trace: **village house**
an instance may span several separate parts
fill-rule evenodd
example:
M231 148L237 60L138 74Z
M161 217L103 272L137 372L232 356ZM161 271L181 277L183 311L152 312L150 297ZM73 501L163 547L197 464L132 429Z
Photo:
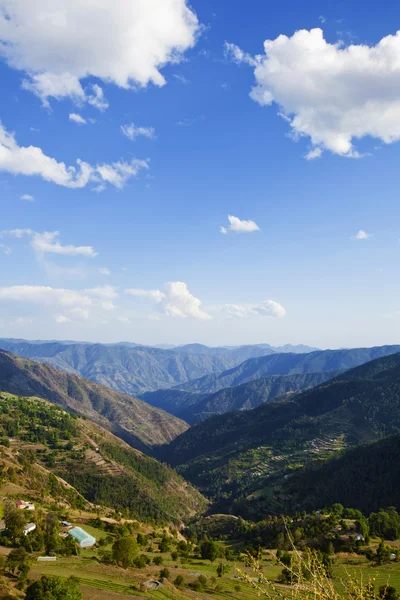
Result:
M35 510L35 506L33 503L24 501L22 500L17 500L16 502L16 506L18 509L25 510L29 510L33 511Z
M27 535L36 529L36 524L32 523L28 523L24 528L23 532L25 536Z

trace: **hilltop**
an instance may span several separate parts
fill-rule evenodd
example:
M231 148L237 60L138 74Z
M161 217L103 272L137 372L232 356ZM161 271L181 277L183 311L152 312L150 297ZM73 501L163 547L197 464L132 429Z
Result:
M83 508L89 503L111 507L122 507L127 517L167 522L179 523L205 508L206 503L201 495L170 468L141 453L98 425L68 412L44 400L36 398L24 398L0 392L0 464L3 493L10 484L15 494L19 490L37 498L49 496L52 501L62 502L67 506Z
M158 455L171 464L179 467L179 471L217 500L216 506L220 511L229 510L241 503L241 510L258 512L275 506L279 495L271 497L271 480L276 485L299 468L313 460L331 457L340 450L400 432L400 353L371 362L349 371L311 390L292 396L287 400L263 405L255 409L217 416L193 427L168 445L161 448Z
M88 418L122 438L132 446L150 452L153 446L169 442L188 428L187 424L177 418L134 398L86 380L72 374L61 372L46 364L33 361L0 351L0 389L17 395L41 397Z

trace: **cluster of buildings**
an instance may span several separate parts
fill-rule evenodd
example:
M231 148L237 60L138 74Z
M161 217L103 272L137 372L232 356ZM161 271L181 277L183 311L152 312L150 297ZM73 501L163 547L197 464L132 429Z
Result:
M96 543L96 539L80 527L75 527L66 521L62 521L62 525L65 529L65 534L59 534L63 537L69 535L73 537L81 548L88 548L94 546ZM22 510L35 511L35 506L33 503L18 499L16 502L17 509ZM36 524L32 522L25 524L23 532L25 536L36 530Z

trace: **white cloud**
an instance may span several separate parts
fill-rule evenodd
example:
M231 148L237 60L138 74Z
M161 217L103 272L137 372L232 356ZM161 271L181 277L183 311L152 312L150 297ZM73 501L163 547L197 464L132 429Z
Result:
M25 201L34 202L35 198L32 195L28 194L23 194L20 198L20 199Z
M154 138L155 133L155 129L152 127L147 127L135 126L133 122L132 124L122 125L121 130L124 135L132 141L134 141L137 137L141 136L146 137L150 139Z
M92 93L87 96L87 100L89 104L101 111L105 111L109 105L107 100L105 99L103 90L98 84L93 84L91 87L91 91Z
M111 271L107 268L105 267L101 267L103 268L99 268L98 271L101 274L107 276L111 275Z
M164 297L164 293L159 290L149 290L132 288L124 291L129 295L140 298L146 298L151 300L159 304Z
M228 218L229 224L228 228L220 226L220 233L226 234L230 231L240 233L246 232L247 233L258 231L261 229L258 226L254 221L250 220L242 220L235 216L229 215Z
M70 115L69 113L69 120L74 122L78 124L85 124L88 122L80 115L75 113L71 113Z
M56 315L54 318L57 323L59 324L63 324L70 321L70 319L64 315Z
M10 247L4 244L0 244L0 248L4 254L9 255L13 252L12 251Z
M178 74L174 74L174 78L175 78L179 81L184 84L189 84L190 82L191 81L184 76L185 75Z
M130 319L127 317L122 316L117 319L120 321L120 322L128 324L131 323Z
M18 228L16 229L8 230L4 230L0 232L1 237L2 236L7 236L14 237L18 239L22 238L26 235L28 236L33 235L34 232L30 229L22 229Z
M249 54L240 49L237 45L225 41L224 49L225 57L230 60L238 64L245 63L251 66L255 66L258 64L260 57L253 57Z
M309 30L299 30L290 37L281 34L274 40L265 40L264 45L264 55L252 58L232 44L226 44L226 50L234 61L253 65L256 83L251 92L250 97L264 107L276 102L280 113L289 119L293 137L307 136L314 146L307 158L317 158L324 149L346 157L360 157L354 146L354 141L369 135L387 144L400 140L400 32L385 37L375 46L356 44L346 46L341 42L332 45L325 40L321 28Z
M52 253L61 255L95 257L97 255L92 246L85 246L63 245L56 239L60 234L56 231L54 232L34 233L31 244L33 249L37 252L42 253Z
M320 147L316 147L312 149L305 155L306 160L314 160L321 157L322 155L322 150Z
M161 87L166 81L159 70L167 64L179 62L185 51L194 46L200 27L196 16L184 0L113 0L98 0L94 2L83 2L78 0L38 0L31 2L25 0L0 0L0 53L10 66L26 73L25 87L35 92L46 103L51 96L58 99L68 96L78 102L88 101L102 110L106 107L101 88L92 86L91 92L84 90L81 81L90 76L123 88L145 87L149 82Z
M222 312L228 316L234 318L245 318L263 316L261 317L283 318L286 314L284 307L277 302L272 300L268 300L258 305L242 304L241 305L235 304L227 304L222 307Z
M352 236L352 239L357 240L365 240L373 238L373 234L370 234L363 230L359 230L356 235Z
M60 317L64 317L70 320L76 319L80 320L89 318L90 312L100 312L112 310L115 308L111 300L118 296L114 289L109 286L79 290L75 290L60 288L54 288L47 286L25 285L16 285L18 286L0 287L0 301L12 303L13 305L17 302L26 304L28 306L36 306L44 310L46 315L50 309L63 311L55 314Z
M69 188L83 188L90 182L94 182L103 187L106 182L118 188L122 188L130 178L137 176L140 170L148 168L148 160L133 159L129 162L120 161L115 163L98 165L94 167L77 158L77 167L67 167L64 162L59 163L55 159L45 155L41 148L32 146L22 147L18 145L13 134L8 133L0 122L0 171L5 171L15 175L40 176L45 180Z
M211 316L201 308L201 301L191 294L185 282L166 282L164 285L164 291L158 290L128 289L126 293L130 295L149 299L156 303L158 310L167 316L185 318L190 317L195 319L204 320L211 319Z
M38 233L30 229L15 229L0 231L0 236L16 237L18 240L24 236L31 236L31 246L36 253L41 254L51 253L68 256L78 256L95 257L97 255L92 246L84 246L62 245L58 239L60 234L59 231Z

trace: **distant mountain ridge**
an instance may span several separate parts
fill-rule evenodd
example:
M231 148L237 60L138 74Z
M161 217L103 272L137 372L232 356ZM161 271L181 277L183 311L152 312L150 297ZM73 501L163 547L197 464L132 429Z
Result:
M180 385L179 389L196 393L211 394L225 388L232 387L272 375L285 375L315 373L325 371L340 371L350 369L375 359L395 353L400 351L400 345L334 350L321 350L305 354L283 353L249 359L237 366L218 374L209 374L197 379Z
M21 340L0 339L0 348L30 359L47 363L60 370L78 375L126 394L135 395L163 388L173 387L211 373L218 373L236 366L248 358L273 354L274 350L268 345L248 346L229 349L192 345L178 349L163 349L137 345L129 342L114 344L93 344L81 342L40 342Z
M191 424L204 420L212 416L232 411L253 409L261 404L273 401L286 395L298 392L302 390L316 386L334 377L339 371L324 371L319 373L313 373L286 375L274 375L262 378L232 387L225 388L212 394L200 393L194 393L174 388L145 393L139 397L149 404L162 409L182 419Z
M59 371L49 365L27 359L0 350L0 390L21 396L37 396L48 400L55 404L68 408L80 415L88 418L126 441L132 446L150 453L153 446L168 442L188 428L187 424L173 416L149 405L137 399L96 384L75 375Z

